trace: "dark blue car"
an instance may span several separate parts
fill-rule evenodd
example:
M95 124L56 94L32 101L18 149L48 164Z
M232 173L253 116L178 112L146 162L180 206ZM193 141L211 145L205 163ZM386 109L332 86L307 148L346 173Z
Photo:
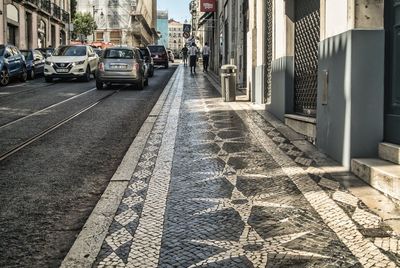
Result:
M34 79L37 75L45 73L44 72L45 58L40 51L38 51L33 49L30 49L26 50L20 50L23 55L24 55L26 63L26 67L29 80L30 79Z
M5 86L9 83L10 79L15 77L19 78L21 82L25 82L27 79L27 71L25 59L19 50L15 46L11 45L0 45L0 85Z

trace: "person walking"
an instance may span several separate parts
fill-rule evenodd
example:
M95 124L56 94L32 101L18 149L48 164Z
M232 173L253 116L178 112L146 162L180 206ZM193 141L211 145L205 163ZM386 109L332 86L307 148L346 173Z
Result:
M198 50L195 44L196 43L192 43L191 47L189 48L190 64L190 68L191 74L194 73L196 73L196 68L197 56Z
M209 48L207 41L202 49L203 65L203 71L208 72L209 58L211 52L210 47Z
M187 49L186 44L182 49L181 51L183 59L184 65L185 66L187 66L188 48Z

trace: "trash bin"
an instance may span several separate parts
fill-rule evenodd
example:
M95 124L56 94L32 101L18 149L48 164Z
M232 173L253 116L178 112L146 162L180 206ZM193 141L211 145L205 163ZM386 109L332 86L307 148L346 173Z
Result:
M223 65L221 68L221 74L220 72L221 78L221 94L224 101L227 102L235 101L236 99L236 73L237 67L234 65Z

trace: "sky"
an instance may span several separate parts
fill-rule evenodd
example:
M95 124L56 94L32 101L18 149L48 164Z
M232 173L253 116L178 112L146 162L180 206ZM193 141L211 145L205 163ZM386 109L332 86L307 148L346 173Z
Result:
M179 22L184 23L184 22L186 18L189 22L191 17L190 15L189 8L189 6L190 0L157 0L157 10L168 10L169 15L169 19L173 19Z

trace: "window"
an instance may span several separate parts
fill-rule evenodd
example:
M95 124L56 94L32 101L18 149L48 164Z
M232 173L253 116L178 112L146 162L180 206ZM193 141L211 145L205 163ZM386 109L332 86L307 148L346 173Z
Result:
M56 56L86 56L86 47L84 46L61 46L55 51L53 55Z
M8 4L7 7L7 18L13 21L18 23L19 21L19 15L18 10L14 5L10 4Z
M134 54L133 50L129 49L108 49L105 51L104 58L123 59L132 59L134 58Z

